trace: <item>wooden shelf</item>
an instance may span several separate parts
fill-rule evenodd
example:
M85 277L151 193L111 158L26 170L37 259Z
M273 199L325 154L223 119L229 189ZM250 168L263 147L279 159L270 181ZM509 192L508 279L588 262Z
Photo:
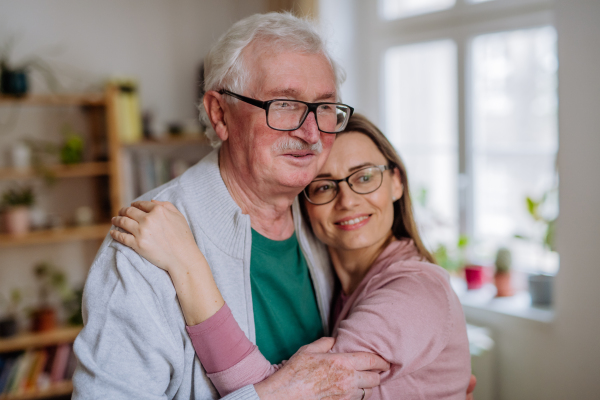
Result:
M46 167L47 171L57 178L62 178L85 177L109 175L109 162L88 162L71 165L58 165ZM2 168L0 171L0 180L5 179L24 179L40 177L40 174L32 168L26 169Z
M72 343L80 332L82 328L81 326L75 326L69 327L58 328L51 331L35 333L27 333L19 334L13 337L0 339L0 353L19 351L36 348L40 348L65 343Z
M78 227L69 227L61 229L36 231L30 232L24 235L18 235L0 234L0 248L5 247L21 246L26 245L54 243L58 242L75 241L95 239L103 239L109 231L111 223Z
M141 141L133 143L123 144L124 147L129 148L142 148L146 147L167 146L199 145L210 145L208 139L202 134L199 136L191 136L174 137L170 137L163 139L145 139Z
M38 390L15 394L10 394L0 395L0 400L27 400L44 399L59 396L66 396L72 393L73 389L72 381L60 381L52 384L49 388L42 390Z
M0 96L0 105L6 106L7 105L47 106L101 106L105 105L105 96L101 93L96 94L92 93L87 94L33 94L22 97Z

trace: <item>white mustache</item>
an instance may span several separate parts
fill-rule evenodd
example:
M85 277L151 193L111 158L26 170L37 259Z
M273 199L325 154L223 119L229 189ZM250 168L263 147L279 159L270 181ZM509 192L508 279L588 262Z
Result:
M309 144L301 140L288 137L284 137L280 141L273 145L273 150L278 153L281 153L290 150L310 150L316 154L320 154L323 150L323 146L321 140L314 144Z

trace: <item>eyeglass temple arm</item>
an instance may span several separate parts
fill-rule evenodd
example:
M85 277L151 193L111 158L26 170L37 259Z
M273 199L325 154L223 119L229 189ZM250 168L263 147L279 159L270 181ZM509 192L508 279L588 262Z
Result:
M222 89L217 92L221 94L226 94L245 102L252 105L262 108L266 110L268 107L268 102L266 102L250 98L234 93L224 89Z

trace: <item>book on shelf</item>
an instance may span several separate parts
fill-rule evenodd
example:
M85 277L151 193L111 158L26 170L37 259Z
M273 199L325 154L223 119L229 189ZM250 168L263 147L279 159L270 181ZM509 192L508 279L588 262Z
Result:
M132 161L135 166L133 173L136 184L136 192L134 197L137 197L157 187L162 185L179 176L190 167L190 163L181 159L174 159L147 152L138 152L132 156Z
M10 395L28 393L47 389L51 384L71 379L75 369L77 361L72 349L72 344L63 344L56 346L50 346L40 349L0 354L0 394Z

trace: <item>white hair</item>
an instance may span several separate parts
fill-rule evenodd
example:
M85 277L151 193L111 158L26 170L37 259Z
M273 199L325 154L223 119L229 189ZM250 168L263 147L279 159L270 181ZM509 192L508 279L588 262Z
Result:
M335 78L335 83L338 94L340 85L345 79L345 73L331 56L322 37L314 24L306 19L298 18L287 12L283 13L272 12L265 14L256 14L241 20L236 23L217 41L204 60L204 91L226 89L236 93L244 93L250 73L244 64L242 53L247 46L256 41L266 43L270 52L285 51L313 54L323 54L331 65ZM206 135L214 148L221 144L221 140L213 129L201 99L199 106L200 120L207 126ZM227 101L237 101L228 97Z

